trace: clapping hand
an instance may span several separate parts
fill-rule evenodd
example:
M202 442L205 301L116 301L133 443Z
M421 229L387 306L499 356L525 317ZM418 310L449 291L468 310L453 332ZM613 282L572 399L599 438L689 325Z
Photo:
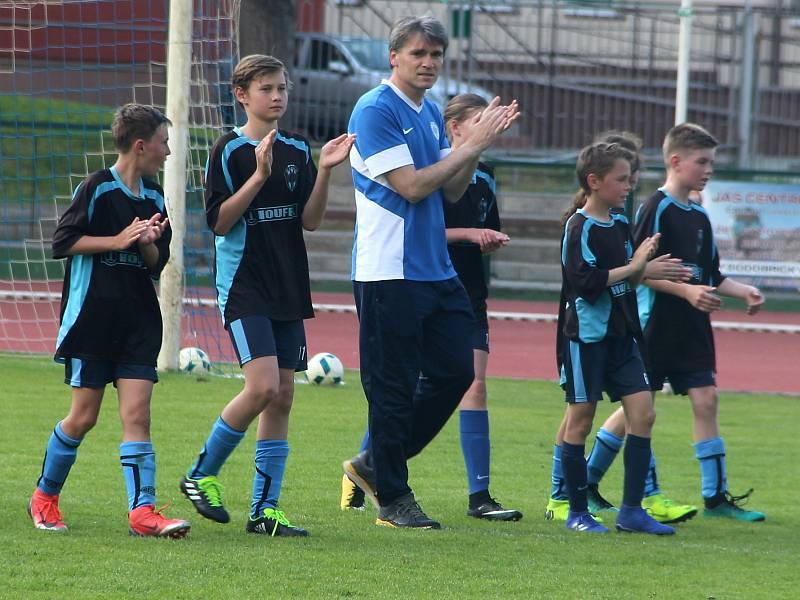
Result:
M145 224L145 228L142 232L138 239L138 245L143 246L154 242L161 238L169 223L169 219L167 218L161 220L161 214L156 212L149 220L140 222Z
M320 152L319 167L329 169L338 165L348 158L351 149L356 139L356 135L345 133L331 140L324 145Z

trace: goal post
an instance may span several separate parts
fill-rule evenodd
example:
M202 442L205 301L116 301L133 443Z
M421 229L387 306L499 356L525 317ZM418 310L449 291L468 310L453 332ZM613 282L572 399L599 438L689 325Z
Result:
M189 111L192 44L192 0L170 0L167 59L166 115L172 124L169 139L171 153L167 158L164 170L164 185L165 199L172 232L170 247L170 258L161 275L159 299L163 324L162 346L158 359L158 370L174 370L178 368L178 357L181 344L184 285L184 241L186 225L186 193L189 132Z

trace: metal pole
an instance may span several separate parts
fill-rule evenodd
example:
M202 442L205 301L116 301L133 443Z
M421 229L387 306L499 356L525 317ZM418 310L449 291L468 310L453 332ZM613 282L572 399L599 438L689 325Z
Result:
M678 13L680 21L678 48L678 63L677 68L676 91L675 124L683 123L687 120L688 106L688 96L691 44L692 4L692 0L681 0L681 6Z
M745 10L743 16L744 21L742 30L743 42L740 88L740 105L738 115L738 150L737 163L739 168L747 168L751 166L752 158L752 140L753 104L755 57L755 17L750 0L745 3Z
M163 322L162 348L158 358L158 369L177 370L181 336L181 323L184 280L184 255L186 170L188 149L190 80L193 4L192 0L170 0L168 42L166 113L172 124L170 139L171 154L167 158L164 171L164 189L172 233L170 248L170 258L161 275L159 299Z

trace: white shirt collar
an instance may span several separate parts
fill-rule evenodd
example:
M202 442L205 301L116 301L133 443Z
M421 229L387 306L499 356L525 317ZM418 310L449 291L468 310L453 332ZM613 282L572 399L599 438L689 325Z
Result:
M419 106L412 100L394 84L388 79L384 79L380 82L390 87L405 103L417 113L421 113L424 106L424 97L422 102Z

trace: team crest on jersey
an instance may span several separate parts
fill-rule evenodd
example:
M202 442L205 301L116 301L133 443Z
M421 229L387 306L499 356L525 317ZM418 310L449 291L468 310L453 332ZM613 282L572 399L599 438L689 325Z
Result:
M439 140L440 136L439 129L437 125L434 121L430 121L429 123L433 134L437 141Z
M285 168L284 175L286 184L289 191L294 191L296 187L299 177L299 171L296 165L290 164Z
M480 201L478 205L478 222L482 227L485 223L488 215L489 206L489 202L486 198L482 196Z

